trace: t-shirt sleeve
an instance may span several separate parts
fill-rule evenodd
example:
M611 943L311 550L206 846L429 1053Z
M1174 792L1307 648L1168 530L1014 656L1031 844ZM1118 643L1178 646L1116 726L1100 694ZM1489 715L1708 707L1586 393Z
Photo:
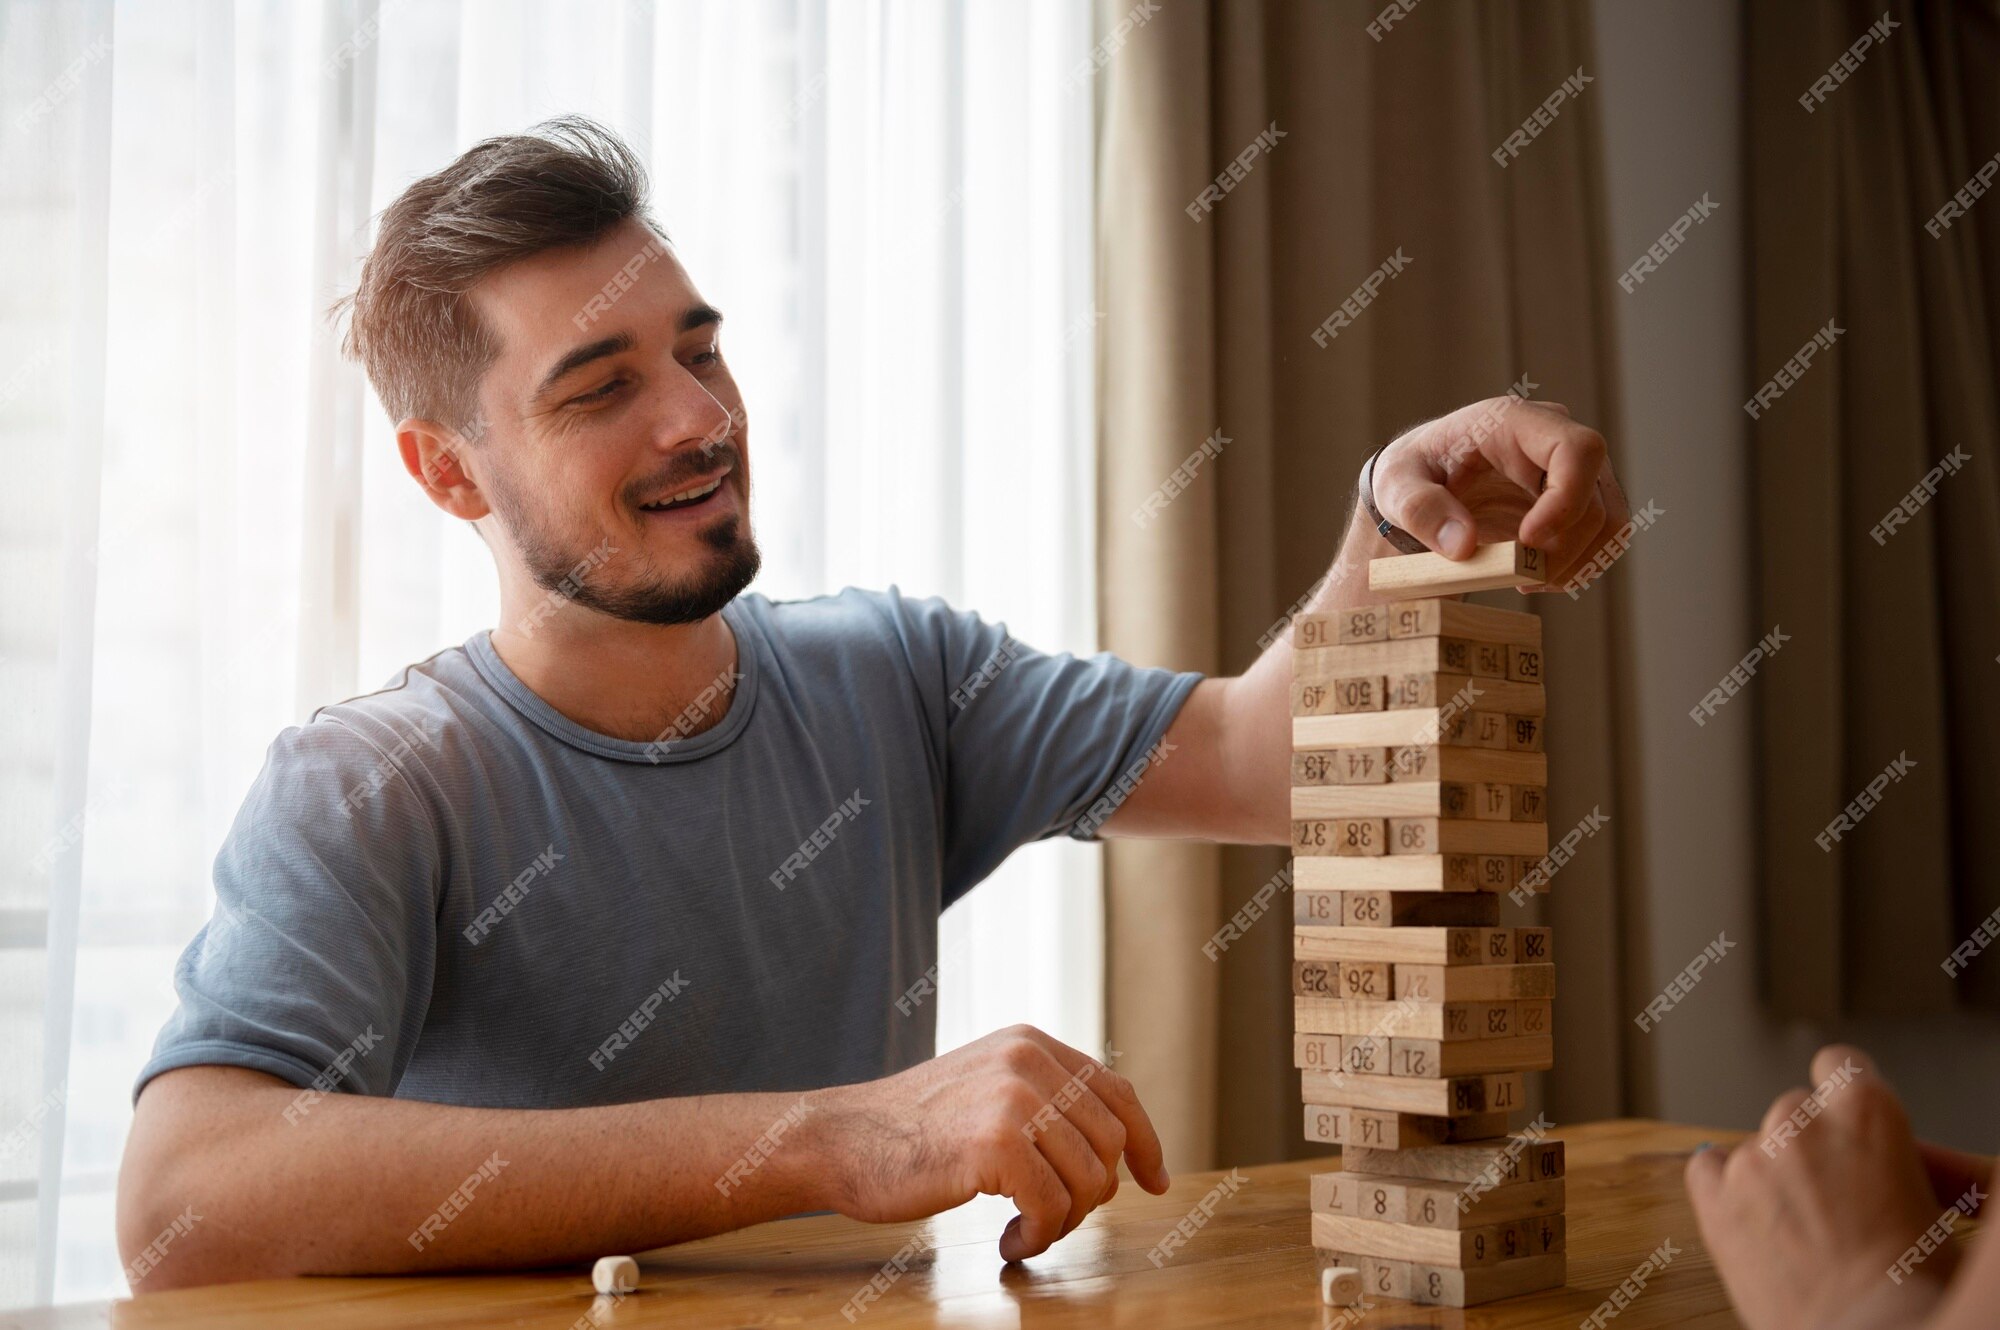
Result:
M1173 760L1161 740L1186 698L1204 676L1135 666L1105 652L1087 658L1041 652L1011 637L1004 624L993 624L934 599L905 599L891 592L895 613L902 616L927 713L942 720L945 830L944 900L949 903L988 875L1017 847L1061 834L1090 841L1154 763Z
M277 737L214 862L214 913L176 963L175 986L179 1000L135 1086L134 1096L160 1072L191 1065L230 1065L260 1070L302 1087L388 1096L392 1093L416 1044L433 982L441 853L433 816L392 750L385 751L337 720L323 717Z

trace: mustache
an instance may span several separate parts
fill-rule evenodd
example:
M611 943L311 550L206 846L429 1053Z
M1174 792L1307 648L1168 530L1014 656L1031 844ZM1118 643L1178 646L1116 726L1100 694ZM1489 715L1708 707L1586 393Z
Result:
M741 452L733 441L725 439L702 444L690 453L676 455L671 465L658 474L627 488L627 499L635 504L662 491L672 491L691 487L691 483L716 475L719 470L727 475L739 475L741 468Z

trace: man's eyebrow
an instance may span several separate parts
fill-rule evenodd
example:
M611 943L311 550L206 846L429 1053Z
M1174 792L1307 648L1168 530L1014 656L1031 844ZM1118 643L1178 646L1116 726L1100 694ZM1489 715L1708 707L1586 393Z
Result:
M685 311L678 323L678 333L685 333L704 326L720 324L723 320L723 314L713 307L703 304L698 304Z
M531 396L530 401L540 400L561 380L580 367L607 356L631 350L637 341L630 332L623 332L574 348L562 356L549 370Z

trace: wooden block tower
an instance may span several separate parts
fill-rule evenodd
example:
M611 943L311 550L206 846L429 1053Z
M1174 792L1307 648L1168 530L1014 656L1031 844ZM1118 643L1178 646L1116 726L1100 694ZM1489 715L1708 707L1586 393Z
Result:
M1542 553L1510 543L1487 546L1459 563L1431 553L1373 560L1369 586L1394 603L1299 617L1294 626L1292 816L1295 908L1295 1063L1300 1067L1308 1139L1342 1145L1342 1169L1312 1179L1312 1238L1331 1264L1358 1269L1366 1295L1461 1307L1561 1285L1565 1277L1563 1144L1533 1131L1510 1136L1510 1113L1524 1106L1523 1072L1551 1067L1554 970L1550 929L1501 926L1501 897L1524 885L1545 890L1545 875L1531 871L1548 851L1541 620L1533 614L1466 604L1445 596L1543 581Z

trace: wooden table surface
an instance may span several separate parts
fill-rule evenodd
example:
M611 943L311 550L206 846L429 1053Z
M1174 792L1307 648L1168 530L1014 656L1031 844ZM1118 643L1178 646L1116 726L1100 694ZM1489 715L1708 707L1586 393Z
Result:
M594 1300L586 1269L455 1277L295 1279L161 1293L138 1299L0 1314L0 1326L39 1330L211 1327L637 1327L849 1325L843 1309L877 1275L895 1276L887 1291L850 1321L873 1330L920 1326L991 1327L1450 1326L1575 1328L1663 1241L1680 1252L1616 1318L1616 1328L1738 1325L1695 1228L1680 1180L1685 1157L1701 1140L1731 1141L1739 1134L1627 1119L1555 1130L1567 1144L1568 1286L1461 1312L1384 1300L1359 1317L1320 1305L1308 1221L1307 1177L1334 1165L1319 1160L1253 1167L1200 1231L1157 1269L1147 1254L1226 1174L1179 1175L1166 1197L1151 1197L1132 1184L1044 1256L1011 1269L1001 1263L995 1244L1012 1205L990 1197L919 1223L874 1226L831 1215L781 1221L641 1256L642 1288L623 1299ZM888 1264L902 1250L905 1273ZM909 1253L914 1239L935 1250Z

